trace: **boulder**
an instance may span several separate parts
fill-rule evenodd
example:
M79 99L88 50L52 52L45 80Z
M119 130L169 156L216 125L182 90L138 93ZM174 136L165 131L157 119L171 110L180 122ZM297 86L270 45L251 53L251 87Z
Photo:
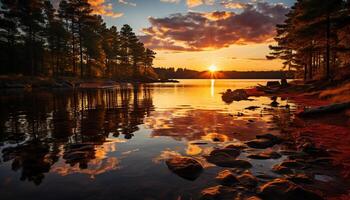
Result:
M185 179L190 180L194 180L199 177L203 169L202 165L197 161L189 157L179 156L175 156L165 161L168 167L172 172Z
M281 174L293 174L293 172L290 168L283 166L282 167L279 163L278 165L273 166L272 170L274 173Z
M261 152L253 154L250 154L246 157L253 159L258 159L262 160L271 159L276 159L281 158L281 155L278 153L274 151L265 151Z
M234 188L229 187L220 185L219 185L217 186L216 186L204 189L201 193L201 197L198 199L203 200L232 200L236 196L236 192Z
M259 188L259 194L263 199L274 200L322 200L323 198L319 195L318 194L311 191L307 190L296 184L292 182L285 179L276 179L263 185Z
M253 167L252 166L248 161L242 160L238 160L234 157L228 154L224 153L215 153L217 154L210 155L205 157L207 161L221 167L236 168L241 168L245 169Z
M225 148L221 149L213 149L215 150L211 151L210 156L215 156L221 154L227 154L227 155L235 158L239 156L240 154L240 150L232 148Z
M237 180L238 178L240 184L248 188L252 188L256 187L258 183L258 179L255 177L250 173L247 172L237 177Z
M248 100L248 96L249 97L246 91L242 89L239 89L232 91L230 89L228 90L224 93L222 95L222 100L227 103L232 103L234 101Z
M280 87L281 85L279 81L268 81L266 85L268 87Z
M297 184L312 184L313 182L313 181L310 177L305 174L295 174L291 175L288 175L286 179L293 182Z
M251 140L245 143L248 146L252 148L261 149L263 149L271 147L275 145L275 144L277 144L272 141L268 139L253 139L255 140Z
M235 185L238 181L238 180L234 174L229 170L224 170L220 172L219 173L216 178L217 181L221 184L226 186L230 186Z

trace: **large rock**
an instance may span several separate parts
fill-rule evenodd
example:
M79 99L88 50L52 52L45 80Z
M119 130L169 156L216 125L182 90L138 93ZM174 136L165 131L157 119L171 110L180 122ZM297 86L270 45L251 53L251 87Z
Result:
M200 200L232 200L236 196L236 192L234 188L229 187L220 185L216 186L204 189L201 193L201 195Z
M268 139L253 139L255 140L251 140L247 142L246 141L246 145L252 148L261 149L270 148L268 147L272 147L276 144L274 142Z
M284 175L282 174L293 174L293 170L287 167L283 166L282 167L279 163L278 165L273 166L272 171L275 173Z
M206 160L209 162L221 167L236 168L241 168L245 169L250 168L253 166L247 161L243 160L239 160L235 158L235 157L225 153L217 153L212 155L206 156Z
M255 177L250 173L247 172L237 177L237 180L238 178L240 184L248 188L252 188L256 187L258 183L258 179Z
M274 151L265 151L261 152L253 154L250 154L246 157L253 159L258 159L262 160L271 159L276 159L281 158L281 155L278 153Z
M173 172L181 177L186 179L189 180L194 180L199 177L203 169L202 165L197 161L189 157L177 156L176 156L166 160L166 163L169 169Z
M227 155L235 158L239 156L240 154L240 150L232 148L225 148L221 149L213 149L215 150L211 151L210 156L214 156L222 154L227 154Z
M323 198L319 195L311 191L305 189L300 186L299 186L292 182L284 179L276 179L263 185L259 188L259 197L260 195L263 199L272 200L322 200Z
M226 186L230 186L234 185L238 183L238 180L236 176L229 170L224 170L220 172L219 173L216 178L217 181L221 184Z
M239 89L232 91L230 89L228 90L224 93L222 95L222 100L227 103L233 103L231 102L236 101L247 100L249 96L248 95L246 91L242 89Z

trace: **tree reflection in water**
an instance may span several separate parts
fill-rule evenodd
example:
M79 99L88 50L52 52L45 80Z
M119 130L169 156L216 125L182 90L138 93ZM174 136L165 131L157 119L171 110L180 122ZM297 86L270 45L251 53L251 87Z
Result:
M116 169L119 162L116 158L106 158L107 151L114 151L115 147L109 147L122 140L115 139L120 136L126 139L132 139L134 132L138 130L138 125L142 124L143 120L154 108L150 89L141 85L122 85L118 88L113 90L90 90L68 91L39 91L27 93L16 93L8 92L0 98L1 105L8 105L0 107L0 145L2 162L12 162L12 170L21 172L21 180L31 181L38 185L43 181L45 174L51 170L66 174L70 171L90 174L94 173L99 174L107 170Z

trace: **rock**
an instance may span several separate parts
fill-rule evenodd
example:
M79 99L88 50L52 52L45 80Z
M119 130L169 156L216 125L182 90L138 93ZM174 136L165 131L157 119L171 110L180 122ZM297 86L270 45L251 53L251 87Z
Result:
M246 200L262 200L262 199L256 196L252 196L250 197L244 199Z
M319 195L311 191L305 189L301 187L290 181L283 179L276 179L263 185L259 188L259 197L260 195L263 199L274 200L322 200L323 198Z
M232 103L234 101L248 100L248 96L249 97L246 91L242 89L239 89L232 91L230 89L228 90L224 93L222 95L222 100L227 103Z
M288 87L289 85L286 78L282 78L284 79L281 79L281 86L284 87Z
M237 177L237 178L239 181L239 183L246 187L251 188L252 188L256 187L258 183L258 179L251 174L252 173L245 173L243 174Z
M271 147L275 145L276 144L272 141L268 139L256 139L246 142L247 145L252 148L263 149Z
M268 87L280 87L281 86L279 81L268 81L266 85Z
M229 144L224 148L231 149L239 149L240 150L248 148L247 147L247 145L243 143L232 143L234 144Z
M302 169L304 166L305 165L297 161L293 160L286 160L288 161L283 161L280 165L280 166L296 169Z
M219 181L219 183L226 186L230 186L235 185L238 181L238 179L236 177L231 171L227 170L222 170L224 171L219 172L218 176L216 178L217 181Z
M212 151L211 152L209 156L215 156L221 154L226 154L230 156L235 158L239 156L240 154L240 150L232 148L225 148L221 149L215 149Z
M295 174L293 175L288 175L286 179L293 182L297 184L312 184L313 182L313 180L305 174Z
M322 106L305 110L302 112L298 113L299 116L302 117L321 116L320 115L332 113L337 113L350 108L350 101L348 101L349 102L331 104L326 106Z
M228 155L230 154L223 153L219 153L221 154L210 155L206 157L206 160L209 162L221 167L236 168L245 168L243 169L251 168L252 166L248 161L242 160L236 160L235 157Z
M176 156L166 160L166 163L169 169L173 172L181 177L186 179L189 180L194 180L199 177L203 169L202 165L197 161L189 157L177 156Z
M292 174L293 172L290 168L283 166L282 167L279 163L278 165L273 166L272 170L274 173L281 174Z
M217 186L216 186L204 189L201 193L201 197L198 199L203 200L227 200L231 199L230 200L234 198L236 194L235 189L230 187L219 185Z
M276 101L274 101L270 103L270 106L273 107L278 107L279 103Z
M244 109L249 110L255 110L261 107L257 106L250 106Z
M272 151L266 151L262 152L254 154L250 154L246 157L253 159L259 159L263 160L268 159L276 159L281 158L281 155L279 153Z
M275 143L277 144L282 142L282 138L281 138L278 136L268 133L266 134L256 135L256 138L259 139L266 139L270 140Z

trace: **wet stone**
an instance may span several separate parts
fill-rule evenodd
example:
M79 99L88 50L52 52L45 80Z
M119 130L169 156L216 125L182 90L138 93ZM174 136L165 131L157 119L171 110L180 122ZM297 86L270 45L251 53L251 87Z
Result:
M230 154L222 153L218 153L216 154L207 156L206 159L209 162L221 167L236 168L245 168L243 169L251 168L252 166L248 161L235 159L235 157L228 155Z
M276 159L281 158L281 155L279 153L272 151L266 151L262 152L254 154L250 154L246 157L253 159L259 159L263 160L268 159Z
M246 143L249 147L259 149L263 149L271 147L275 145L275 143L268 139L255 139L247 142Z
M248 188L252 188L256 187L258 183L258 179L250 173L247 172L237 177L237 180L238 178L240 184Z
M292 182L285 179L276 179L263 185L259 188L259 197L260 195L263 199L274 200L322 200L323 198L319 195L318 194L311 191L307 190L296 184Z
M238 180L234 174L229 170L224 170L220 172L219 172L218 176L216 178L217 181L221 184L225 186L231 186L237 184Z
M231 200L235 197L236 193L235 189L230 187L220 185L208 188L202 190L200 200Z
M280 166L296 169L301 169L305 167L304 164L301 163L297 161L293 160L286 160L288 161L283 161L280 165Z
M293 174L293 170L287 167L283 166L282 167L279 163L278 165L273 166L272 170L274 173L281 174Z
M293 182L297 184L312 184L313 182L313 181L310 177L305 174L295 174L291 175L288 175L286 179Z
M259 139L266 139L271 141L277 144L281 143L282 142L282 138L281 138L278 136L268 133L267 134L257 135L256 138Z
M203 169L202 165L197 161L189 157L177 156L176 156L166 160L166 163L168 167L172 172L185 179L190 180L194 180L199 177Z
M224 148L222 149L213 149L215 150L211 151L210 156L214 156L222 154L227 154L227 155L235 158L239 156L240 154L240 150L235 149L231 148Z

